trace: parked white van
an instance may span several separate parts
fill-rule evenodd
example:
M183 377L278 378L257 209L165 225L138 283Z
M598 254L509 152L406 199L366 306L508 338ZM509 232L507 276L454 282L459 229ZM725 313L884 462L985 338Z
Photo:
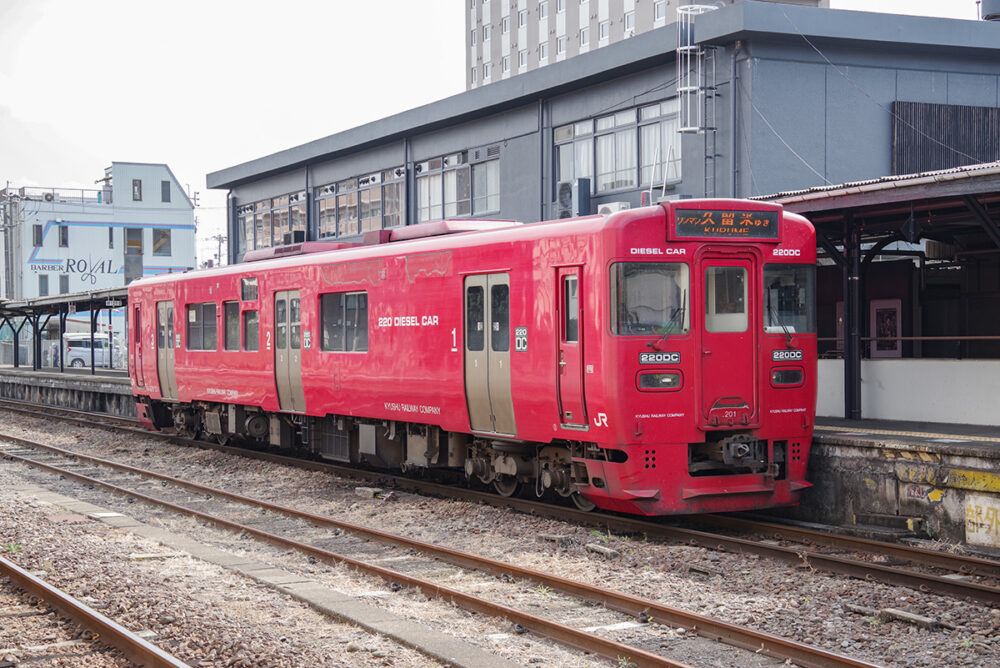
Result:
M65 350L64 365L74 367L89 367L91 363L91 338L89 333L64 334ZM102 367L109 367L111 362L109 338L105 335L99 335L95 334L93 339L94 351L93 361L95 366Z

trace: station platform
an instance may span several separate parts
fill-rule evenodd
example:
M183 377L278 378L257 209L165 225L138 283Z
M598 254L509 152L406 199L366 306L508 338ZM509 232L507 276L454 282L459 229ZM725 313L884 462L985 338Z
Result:
M938 423L817 418L807 477L815 486L803 493L801 506L780 513L800 520L838 525L859 534L880 538L910 535L1000 550L1000 427Z
M96 369L94 375L89 368L59 370L47 368L35 370L30 367L15 367L3 364L0 368L0 397L66 408L102 412L112 415L134 417L136 413L131 393L131 383L126 370Z

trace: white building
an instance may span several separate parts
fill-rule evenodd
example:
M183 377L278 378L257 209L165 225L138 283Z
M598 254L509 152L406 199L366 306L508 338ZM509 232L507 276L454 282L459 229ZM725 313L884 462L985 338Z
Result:
M89 190L57 188L9 187L0 191L0 213L3 226L3 296L9 300L120 287L144 275L182 271L196 267L194 206L167 165L114 162L105 172L101 189Z

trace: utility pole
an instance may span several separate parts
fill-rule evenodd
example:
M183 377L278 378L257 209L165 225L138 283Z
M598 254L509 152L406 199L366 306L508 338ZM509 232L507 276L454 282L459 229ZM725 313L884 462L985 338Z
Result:
M221 257L222 246L223 242L227 240L227 236L222 234L217 234L210 238L216 240L218 244L216 256L216 266L222 266Z

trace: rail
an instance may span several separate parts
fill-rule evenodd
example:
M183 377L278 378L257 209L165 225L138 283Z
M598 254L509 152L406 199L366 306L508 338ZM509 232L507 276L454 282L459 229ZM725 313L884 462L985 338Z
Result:
M188 668L188 664L182 662L81 602L33 575L9 560L0 557L0 574L6 576L20 588L38 597L78 624L98 634L102 641L120 650L127 658L148 668Z

